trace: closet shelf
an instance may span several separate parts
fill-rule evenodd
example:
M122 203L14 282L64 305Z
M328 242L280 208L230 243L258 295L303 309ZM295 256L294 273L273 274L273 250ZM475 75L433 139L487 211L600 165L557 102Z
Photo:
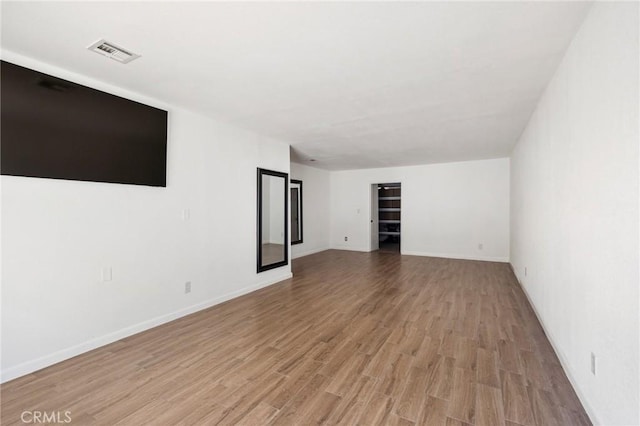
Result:
M379 211L382 212L399 212L402 210L399 208L379 208Z
M379 197L379 200L401 200L401 197L399 196L391 196L387 197Z
M396 224L398 224L402 222L399 220L379 220L379 223Z
M399 236L400 234L400 232L385 231L381 231L380 230L379 235L390 235Z

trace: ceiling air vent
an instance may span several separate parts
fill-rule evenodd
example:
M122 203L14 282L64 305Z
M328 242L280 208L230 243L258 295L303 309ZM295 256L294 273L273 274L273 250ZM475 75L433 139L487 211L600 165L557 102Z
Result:
M141 55L133 53L114 44L103 39L101 39L89 46L88 49L122 63L127 63L139 57Z

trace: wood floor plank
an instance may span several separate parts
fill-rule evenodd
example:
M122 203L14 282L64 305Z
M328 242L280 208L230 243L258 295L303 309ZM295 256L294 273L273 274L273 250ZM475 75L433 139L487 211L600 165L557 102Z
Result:
M407 382L401 397L397 400L396 405L395 414L403 418L413 421L417 421L422 408L423 403L426 398L426 388L428 383L429 375L427 371L416 367L412 367L409 372Z
M370 355L360 353L356 353L351 357L335 375L325 390L339 396L345 396L357 382L359 378L363 376L363 371L367 366L370 360Z
M283 408L300 390L306 386L309 382L318 372L324 364L321 363L312 359L308 359L305 363L301 365L286 378L279 387L275 388L273 392L265 398L265 403L266 402L278 409Z
M390 426L415 426L416 424L415 422L399 416L395 414L391 414L389 418L389 422L387 424Z
M394 333L389 337L396 346L396 350L411 356L414 356L420 348L426 336L425 332L416 327L410 326L408 327L404 327L396 328L395 331L398 336L394 338Z
M590 421L586 414L582 411L577 411L561 406L559 408L562 419L562 424L566 425L585 426L591 425Z
M327 423L328 420L331 415L337 408L339 406L342 399L338 396L328 392L321 392L312 399L309 404L297 414L298 424L302 423L312 425L319 425Z
M211 409L202 417L197 420L194 424L219 424L223 422L225 418L227 418L229 413L232 409L222 406L216 405ZM182 419L181 422L185 422Z
M454 419L473 424L475 417L476 389L475 376L472 371L465 369L456 367L454 370L454 377L451 398L449 402L448 412L448 416Z
M476 367L477 349L477 343L469 338L463 337L459 337L456 342L454 353L455 365L457 367L463 368L475 371Z
M453 358L443 357L439 357L439 358L430 374L430 378L426 390L427 394L441 399L448 400L452 398L452 392L454 373L454 365L455 361Z
M475 424L478 426L505 426L505 418L502 397L502 391L494 387L478 384L476 391L476 415Z
M230 410L221 422L221 424L226 424L233 425L237 423L241 420L253 410L269 395L283 383L286 378L278 373L272 373L253 386L242 387L236 391L240 394L240 399L234 399L233 405L226 405Z
M448 401L437 398L431 396L427 396L418 425L419 424L424 425L443 425L447 422Z
M397 353L397 347L393 343L387 342L370 358L370 361L364 369L363 374L371 377L378 378L382 377L396 355Z
M582 406L575 392L559 364L544 362L543 367L544 371L547 372L550 381L551 389L554 398L560 406L568 408L570 410L583 413Z
M478 383L497 388L501 388L500 376L498 364L497 352L481 348L477 348L477 358L476 381Z
M523 383L524 379L520 376L510 372L503 372L502 385L503 404L505 412L505 419L526 426L534 424L534 419L531 404L527 390Z
M439 341L434 341L433 337L425 336L420 347L414 357L414 361L413 365L417 367L422 368L428 371L432 369L437 362L440 357L438 354L439 346Z
M490 351L497 350L499 340L497 331L492 325L492 323L488 321L482 321L478 327L478 346ZM497 317L494 321L497 321Z
M391 415L395 400L389 396L382 393L377 392L372 395L365 408L361 414L356 424L367 425L383 425L388 423L390 415Z
M526 334L522 327L516 325L512 325L512 331L514 339L518 346L520 350L528 351L532 351L534 346L532 341Z
M498 352L499 356L500 368L517 374L522 374L523 370L521 365L519 349L517 344L511 341L505 340L500 340L498 343Z
M413 364L413 358L406 354L397 352L390 362L378 382L378 391L396 398L398 398L404 389L407 382L407 378L410 373L410 370Z
M447 417L445 425L448 426L469 426L472 424L464 422L463 422L457 419L456 419L449 417Z
M264 402L260 402L258 405L245 416L238 420L237 425L240 426L251 426L264 424L268 424L273 417L278 413L277 409Z
M334 411L328 420L329 424L355 424L362 413L366 408L367 403L373 394L376 387L376 379L366 376L359 376L350 388L349 392L342 396L341 403Z
M312 401L314 397L320 393L328 379L326 376L315 374L308 383L295 394L279 412L270 423L274 425L286 425L295 424L304 411L305 403Z
M522 363L525 377L531 386L541 389L549 390L551 387L551 383L548 377L548 372L543 369L541 363L533 352L523 350L519 352Z
M527 389L530 399L533 413L536 424L541 425L557 425L559 426L564 424L564 420L559 406L555 404L550 393L544 390L531 387Z
M504 424L508 425L591 424L508 264L399 255L384 253L360 253L332 250L296 259L292 263L294 278L146 331L1 385L0 424L21 424L20 415L24 410L70 410L75 424L90 425L257 424L432 425Z

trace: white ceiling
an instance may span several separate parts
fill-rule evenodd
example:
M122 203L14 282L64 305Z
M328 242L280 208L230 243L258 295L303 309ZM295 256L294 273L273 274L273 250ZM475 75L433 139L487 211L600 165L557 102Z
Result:
M333 170L393 166L501 157L508 155L527 122L539 98L591 3L568 2L282 3L140 2L2 2L2 48L227 121L291 143L294 161L318 160L311 165ZM101 37L143 55L125 66L84 49Z

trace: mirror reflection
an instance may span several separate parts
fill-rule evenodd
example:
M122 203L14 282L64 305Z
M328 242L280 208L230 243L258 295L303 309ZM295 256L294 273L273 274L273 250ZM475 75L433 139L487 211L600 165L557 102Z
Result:
M287 244L287 184L288 178L287 174L258 168L258 217L258 272L285 265L288 261Z
M291 245L303 243L302 216L302 180L290 180L290 195L291 201L290 205L291 213L290 211L291 225Z

